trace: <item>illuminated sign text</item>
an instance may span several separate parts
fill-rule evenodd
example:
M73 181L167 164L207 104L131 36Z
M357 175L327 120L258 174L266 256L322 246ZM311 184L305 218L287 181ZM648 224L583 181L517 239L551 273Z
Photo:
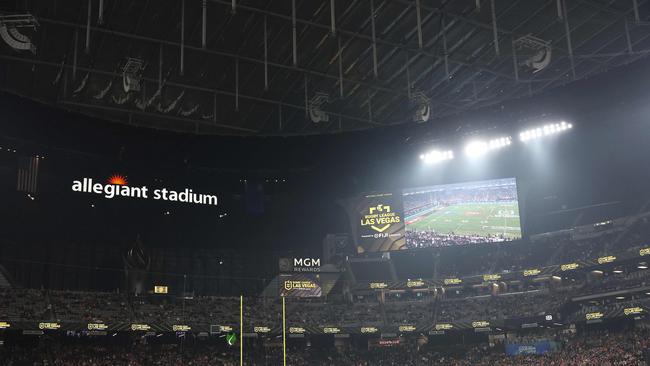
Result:
M213 195L196 193L191 189L187 188L183 191L179 192L165 188L159 188L151 190L146 186L140 186L138 187L126 185L125 182L116 183L103 184L98 182L94 182L92 178L84 178L81 180L74 180L72 186L72 191L76 192L91 193L103 195L105 198L110 199L117 197L138 198L168 201L200 204L213 205L217 206L217 196Z
M133 324L132 323L131 328L133 331L147 331L151 329L151 328L149 325L145 324Z
M577 269L579 266L579 264L575 263L568 263L570 264L565 264L561 265L561 271L565 271Z
M90 330L104 330L108 329L108 326L106 324L100 323L90 323L88 324L87 325L87 329Z
M538 274L542 272L538 269L528 269L523 272L523 274L525 277L538 275Z
M53 322L41 322L43 323L39 323L39 329L54 330L58 329L61 327L60 324Z

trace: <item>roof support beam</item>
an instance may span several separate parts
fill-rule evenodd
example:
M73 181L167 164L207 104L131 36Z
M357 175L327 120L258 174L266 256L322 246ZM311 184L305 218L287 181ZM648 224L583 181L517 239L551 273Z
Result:
M379 37L375 37L376 45L383 45L402 50L410 50L412 53L424 55L437 59L442 59L442 55L408 46L404 44L392 41ZM293 21L291 17L286 15L255 7L242 5L240 3L239 8L244 10L262 14L289 21ZM450 58L451 62L456 63L492 74L496 74L499 72L477 64L460 59ZM372 36L365 35L358 32L352 31L337 27L337 32L344 35L349 36L356 39L365 40L372 43ZM323 24L313 21L296 18L296 22L302 24L322 29L330 30L331 26L327 24ZM439 14L443 13L456 18L469 20L469 19L435 8L427 7L422 4L422 8ZM226 0L209 0L213 2L221 4L227 3ZM510 34L500 28L499 32ZM404 0L390 0L393 1L398 1L404 4ZM492 30L491 26L487 24L487 29ZM478 23L471 20L472 24ZM483 27L485 25L479 22Z
M128 38L159 44L164 44L179 47L179 43L151 37L143 36L100 28L91 27L93 31ZM227 57L257 64L264 64L264 60L262 60L252 57L237 55L229 52L206 49L189 45L182 47L193 51L197 51L218 56ZM338 81L339 76L329 74L324 72L297 66L291 66L274 62L268 61L268 65L281 69L299 72ZM385 92L391 94L397 94L406 95L405 92L382 86L366 81L344 77L345 81L353 84L357 84L375 90ZM41 22L77 28L84 29L84 25L46 18L37 18Z
M488 31L493 31L493 25L486 23L452 12L435 7L423 5L421 9L439 13L443 13L450 18L457 19L462 22ZM577 1L588 4L592 6L601 8L601 10L617 15L621 16L626 12L621 12L608 7L604 7L600 4L592 0L575 0ZM502 27L497 27L497 32L504 35L511 35L517 38L527 35L524 33L519 33L514 30L506 29ZM407 6L411 5L409 0L391 0L393 1L401 3ZM568 53L568 50L561 47L557 47L553 50ZM649 0L634 0L639 2L639 5L646 3ZM216 2L221 0L212 0Z
M598 12L597 11L589 17L584 19L578 24L574 25L573 29L575 30L576 29L581 26L585 24L595 16L596 16ZM523 82L530 83L546 83L550 80L547 80L541 79L537 77L532 79L526 80L520 80ZM590 39L584 40L577 45L576 49L580 47L590 40L592 38L588 38ZM474 104L478 104L481 100L485 101L485 98L478 98ZM548 24L543 30L542 28L542 32L547 30L552 25ZM553 43L559 42L563 40L560 37L560 39L553 41ZM492 79L488 82L493 82L497 80L497 78L490 78ZM567 9L563 16L566 17L566 12L570 11L571 9ZM562 5L563 1L564 0L557 0L561 3L559 4ZM574 10L575 8L581 5L577 4L576 4L574 8L573 7ZM599 33L601 32L595 33L592 37ZM611 2L607 4L609 5L614 1L610 1ZM614 23L617 20L613 20ZM596 61L600 63L602 61ZM523 22L525 23L527 19ZM601 9L596 9L599 10L603 10Z
M543 84L537 89L542 90L551 85L561 79L561 75ZM618 36L605 43L599 47L598 51L606 48L618 40L621 36ZM633 46L642 42L649 38L650 34L649 34L639 39L632 43L632 47ZM577 66L582 64L589 59L583 59L578 62ZM620 54L610 56L610 60L616 57L620 56ZM604 27L599 33L604 31L609 27ZM596 67L602 67L600 64ZM626 48L628 47L626 43Z
M476 27L473 30L450 47L448 47L446 33L449 28L459 21L457 18L448 23L446 21L446 13L430 12L428 18L440 13L441 23L441 27L437 37L429 41L425 47L430 47L441 38L443 43L443 52L445 57L443 58L445 69L445 78L437 81L432 87L428 88L430 92L436 89L442 83L450 80L452 73L450 70L449 55L461 46L467 39L480 30ZM430 73L434 71L436 67L441 63L439 59L423 72L415 77L414 84ZM443 102L441 98L435 98L429 95L432 101L447 107L454 106L451 103ZM511 75L503 74L493 75L495 80L501 77L514 80ZM382 110L388 107L396 98L392 98L389 103L385 103L380 109ZM506 12L519 2L513 1L510 5L504 12ZM391 80L402 71L401 67L389 80ZM461 68L462 65L457 65L454 69L454 73ZM477 70L474 74L478 74L481 70ZM440 93L437 95L445 95ZM412 36L412 31L409 36Z
M34 64L48 66L58 69L62 67L65 69L73 69L72 65L63 64L56 62L40 60L0 54L0 59L25 63L30 65ZM198 91L210 94L214 93L231 97L235 97L235 92L222 89L214 89L170 81L167 81L165 85L171 87L176 87L182 89ZM298 110L304 110L305 106L272 99L268 98L255 96L239 93L239 98L274 105L279 105ZM101 75L113 78L121 78L123 74L110 71L96 69L79 66L76 69L92 74ZM375 120L370 121L364 117L358 117L332 111L325 111L331 116L339 116L344 119L369 123L380 126L385 125ZM143 77L142 80L153 83L157 83L157 79ZM156 115L163 115L154 113Z
M344 10L339 17L339 22L344 21L348 16L352 14L352 10L358 1L355 0L348 3ZM279 100L284 101L295 87L300 78L293 78L290 84ZM338 76L339 92L343 93L343 88L342 88L344 77L342 61L340 61L340 68ZM296 116L298 113L287 113L288 117L285 125L289 125L291 122L291 118ZM304 67L309 68L317 58L315 57L306 62ZM341 46L341 52L351 42L352 38L349 38L345 45ZM262 125L266 126L271 116L269 116ZM354 86L353 90L358 89L358 84L353 84ZM341 37L340 32L337 37L340 43ZM305 127L308 125L308 121L305 121ZM339 115L339 122L341 119Z
M213 127L217 127L236 131L252 133L257 133L257 130L236 126L204 120L181 117L174 115L162 114L138 110L139 109L122 108L110 106L77 102L73 101L63 100L58 102L58 103L69 106L115 112L125 113L131 115L138 115L186 122L195 124L195 126L202 125Z
M539 86L537 90L533 91L531 84L528 84L529 92L529 96L531 96L537 92L543 90L548 87L559 81L566 73L565 71L558 76L554 78L549 80L545 80L545 83ZM600 46L598 50L604 49L610 46L620 38L620 36L614 38ZM510 98L517 93L518 93L520 88L518 88L507 94L500 99L503 100ZM650 34L644 37L633 42L633 46L641 43L647 39L650 38ZM582 73L585 75L596 71L596 68L603 67L600 63L595 65L593 69ZM584 41L585 43L600 33L606 30L609 27L604 27L590 38ZM587 59L583 59L577 63L576 66L577 67L583 64ZM615 57L621 56L617 54L611 56L609 60L605 61L606 63L610 61ZM634 57L631 61L633 61L644 56L644 55Z

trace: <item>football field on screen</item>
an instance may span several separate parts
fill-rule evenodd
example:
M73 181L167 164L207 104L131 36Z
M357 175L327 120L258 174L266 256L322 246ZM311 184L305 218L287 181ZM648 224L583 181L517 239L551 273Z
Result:
M453 232L459 235L467 235L476 234L482 236L502 234L509 238L517 238L521 237L519 210L517 202L496 202L492 203L476 203L458 204L436 209L429 212L407 218L407 230L414 231L434 230L439 233L448 233Z

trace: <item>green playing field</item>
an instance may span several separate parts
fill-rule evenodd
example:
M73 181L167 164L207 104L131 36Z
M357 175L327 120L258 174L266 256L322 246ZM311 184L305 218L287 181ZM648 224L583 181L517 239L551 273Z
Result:
M509 238L521 238L521 233L518 204L514 202L496 203L459 204L437 209L431 212L425 213L407 218L407 230L414 231L432 230L439 233L448 233L453 232L460 235L476 234L481 236L502 234Z

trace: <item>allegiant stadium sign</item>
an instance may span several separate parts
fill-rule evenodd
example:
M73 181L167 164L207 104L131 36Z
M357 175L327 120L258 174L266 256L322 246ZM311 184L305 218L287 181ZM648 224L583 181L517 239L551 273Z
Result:
M107 199L111 199L117 197L138 198L197 204L212 205L216 206L218 202L216 195L204 194L193 192L193 190L187 188L182 191L177 191L165 188L150 189L146 186L132 186L128 185L125 178L118 176L112 176L106 184L94 181L90 178L84 178L80 180L74 180L71 187L74 192L92 193L101 195Z

